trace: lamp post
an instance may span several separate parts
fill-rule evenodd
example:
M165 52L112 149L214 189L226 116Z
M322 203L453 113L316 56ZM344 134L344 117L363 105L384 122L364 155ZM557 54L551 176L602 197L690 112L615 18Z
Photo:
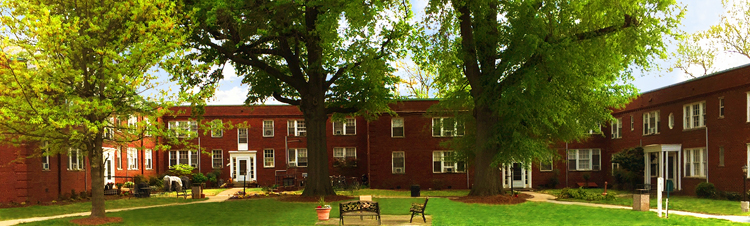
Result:
M743 176L742 174L743 186L743 192L742 190L743 196L743 200L741 203L741 208L743 212L748 212L750 209L750 202L749 204L746 198L747 191L746 186L746 177L748 170L748 166L746 165L742 167Z

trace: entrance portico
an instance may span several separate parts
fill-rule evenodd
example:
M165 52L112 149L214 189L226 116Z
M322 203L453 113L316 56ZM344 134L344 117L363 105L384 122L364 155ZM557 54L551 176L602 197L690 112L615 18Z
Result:
M671 180L675 186L675 190L682 190L681 184L680 169L681 162L680 162L682 154L681 144L654 144L650 145L644 146L644 159L645 163L644 176L644 184L651 184L651 177L663 177L665 181Z
M256 169L256 157L257 151L253 150L249 151L229 151L230 159L230 171L232 179L236 182L249 181L257 180Z

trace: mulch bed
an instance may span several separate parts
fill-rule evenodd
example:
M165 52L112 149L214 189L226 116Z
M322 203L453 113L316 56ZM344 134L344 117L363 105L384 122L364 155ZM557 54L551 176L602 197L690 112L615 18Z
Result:
M96 217L98 218L86 217L88 218L83 218L71 220L70 222L79 225L99 225L111 223L117 223L122 222L122 218L118 217Z
M452 200L460 202L469 203L491 204L496 205L506 205L519 204L524 202L533 196L526 194L521 193L516 196L510 195L500 195L487 197L479 196L468 196L458 197Z
M5 203L7 204L0 203L0 209L5 208L12 208L32 206L43 206L62 205L66 205L83 202L87 202L91 201L91 197L87 197L87 198L71 200L70 199L61 201L57 201L54 203L50 201L48 202L41 202L31 203L31 202L21 205L23 204L17 203ZM128 197L127 196L111 195L107 195L105 196L104 197L105 201L110 200L123 199L127 199Z
M278 200L286 202L313 202L317 203L319 201L319 197L310 197L298 195L292 195L294 196L289 196L279 197ZM327 203L340 201L354 199L355 197L348 196L334 195L328 195L330 196L325 196L324 199Z

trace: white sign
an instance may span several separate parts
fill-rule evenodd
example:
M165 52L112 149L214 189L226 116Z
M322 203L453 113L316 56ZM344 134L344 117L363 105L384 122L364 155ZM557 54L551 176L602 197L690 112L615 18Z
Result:
M662 194L664 190L664 178L662 177L658 177L657 180L657 208L658 216L661 217L662 217Z

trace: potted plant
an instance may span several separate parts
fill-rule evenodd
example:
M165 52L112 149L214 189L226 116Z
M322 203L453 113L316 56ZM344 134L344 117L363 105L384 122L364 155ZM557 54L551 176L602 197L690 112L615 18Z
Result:
M318 205L316 208L318 219L319 220L323 221L327 221L329 218L330 213L331 209L331 206L327 204L326 203L323 196L321 196L319 200Z
M208 179L205 175L199 172L195 174L194 174L192 180L193 178L192 190L194 199L206 197L202 194L202 189L201 185L207 181Z

